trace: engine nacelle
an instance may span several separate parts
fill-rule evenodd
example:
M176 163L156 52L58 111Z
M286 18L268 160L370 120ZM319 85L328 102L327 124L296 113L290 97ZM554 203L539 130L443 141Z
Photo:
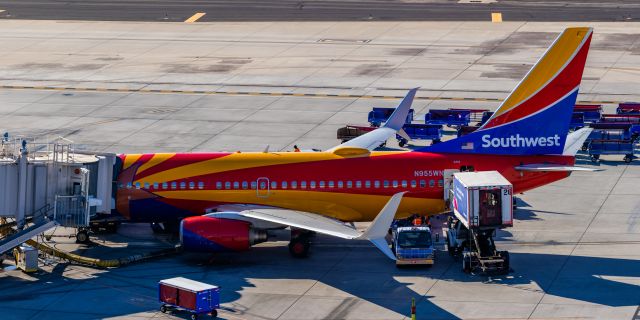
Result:
M233 251L246 251L253 245L263 242L267 240L267 235L266 230L254 229L249 222L238 220L226 219L204 216L187 217L181 221L180 228L180 239L183 249L187 251L210 252Z

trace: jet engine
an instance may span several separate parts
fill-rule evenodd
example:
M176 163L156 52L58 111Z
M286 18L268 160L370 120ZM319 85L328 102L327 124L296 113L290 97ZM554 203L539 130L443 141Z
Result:
M181 221L180 228L180 239L183 249L187 251L210 252L235 251L246 251L253 245L267 241L267 234L265 230L252 228L251 223L245 221L203 216L187 217Z

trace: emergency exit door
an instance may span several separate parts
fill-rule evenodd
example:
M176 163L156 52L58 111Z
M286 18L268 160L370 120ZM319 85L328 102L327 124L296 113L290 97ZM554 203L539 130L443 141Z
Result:
M257 197L264 198L265 198L269 197L270 190L269 179L265 177L261 177L256 180L256 193Z

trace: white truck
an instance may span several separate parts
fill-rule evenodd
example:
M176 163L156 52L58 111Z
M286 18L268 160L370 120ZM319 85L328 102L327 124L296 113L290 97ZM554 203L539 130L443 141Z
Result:
M449 253L455 256L462 255L462 263L464 272L480 271L484 273L508 273L510 269L509 262L509 255L507 251L497 251L493 238L496 229L513 226L512 184L496 171L486 171L484 172L462 172L454 173L449 199L454 216L448 220L446 241Z

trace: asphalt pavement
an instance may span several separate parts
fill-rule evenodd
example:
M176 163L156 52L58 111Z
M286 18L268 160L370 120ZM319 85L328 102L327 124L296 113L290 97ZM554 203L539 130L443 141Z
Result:
M196 22L211 21L357 21L370 20L393 21L484 21L491 20L491 12L501 13L503 21L634 21L640 18L640 2L626 0L616 1L595 1L591 0L571 1L551 1L531 0L509 1L481 0L403 0L387 1L365 0L338 1L324 0L303 1L295 0L250 0L236 1L214 0L210 1L198 0L179 1L175 0L71 0L2 0L0 4L0 19L87 20L106 21L185 21L199 13L206 13L195 17Z

